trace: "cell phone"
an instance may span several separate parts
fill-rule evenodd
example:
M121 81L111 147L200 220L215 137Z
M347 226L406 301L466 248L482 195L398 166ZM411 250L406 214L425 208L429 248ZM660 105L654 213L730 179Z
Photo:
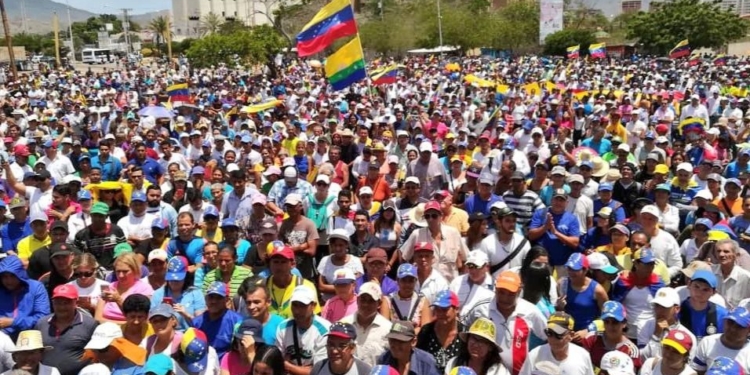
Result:
M163 303L170 305L174 305L174 302L172 297L163 297Z
M108 291L109 291L109 285L100 285L100 289L102 294Z

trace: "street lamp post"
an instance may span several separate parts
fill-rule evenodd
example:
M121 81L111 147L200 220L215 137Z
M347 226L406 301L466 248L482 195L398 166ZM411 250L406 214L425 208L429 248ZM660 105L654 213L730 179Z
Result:
M72 31L72 25L70 13L70 7L69 2L70 1L66 0L67 9L68 27L69 36L70 50L71 48L70 55L72 56L71 63L75 61L75 50Z
M439 35L440 53L442 54L443 37L442 34L442 18L440 4L440 0L437 0L437 4L438 22Z

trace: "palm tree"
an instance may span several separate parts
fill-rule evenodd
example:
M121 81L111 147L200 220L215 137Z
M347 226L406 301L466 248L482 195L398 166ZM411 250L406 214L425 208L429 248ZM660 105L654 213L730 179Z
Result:
M212 12L206 14L200 22L199 30L200 30L202 37L219 31L220 27L224 22L224 19L218 15Z
M154 41L158 50L161 51L160 46L162 42L166 42L168 35L171 35L171 26L167 17L163 16L158 16L150 21L149 25L149 29L154 33Z

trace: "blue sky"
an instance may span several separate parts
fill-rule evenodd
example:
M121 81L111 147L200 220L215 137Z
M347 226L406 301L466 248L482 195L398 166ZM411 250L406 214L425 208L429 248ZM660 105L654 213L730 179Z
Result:
M125 7L133 9L133 14L138 14L162 10L171 9L172 0L131 0L127 1L117 0L68 0L70 6L95 13L117 13L113 10L117 10ZM65 4L66 0L52 0L61 3Z

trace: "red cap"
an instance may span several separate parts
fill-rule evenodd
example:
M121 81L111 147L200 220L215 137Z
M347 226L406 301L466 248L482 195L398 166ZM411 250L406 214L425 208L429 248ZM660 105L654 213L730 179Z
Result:
M275 248L273 252L270 254L269 259L278 256L285 258L289 260L294 260L295 258L293 250L289 247L285 246L281 248Z
M691 339L689 335L679 329L675 329L670 331L666 337L662 341L662 345L666 345L671 347L678 351L679 353L684 354L690 352L693 344Z
M15 156L28 156L31 154L30 153L27 146L22 144L18 144L14 147L13 151Z
M74 300L78 299L79 295L77 289L71 285L63 284L56 287L53 291L52 298L64 298Z
M439 196L441 200L451 195L449 191L445 190L439 190L433 194L433 197Z
M14 142L13 138L9 137L5 137L4 139L4 143L12 143Z
M442 212L440 203L434 200L431 200L425 204L424 208L424 212L427 213L427 211L431 210L435 210L439 212Z
M428 251L432 252L434 251L432 243L428 242L417 242L414 246L414 252L421 251Z
M491 137L490 136L490 132L488 131L486 131L482 133L481 134L478 138L479 139L488 139L488 141Z
M660 135L666 135L669 129L669 126L665 124L657 124L655 128L656 132Z

